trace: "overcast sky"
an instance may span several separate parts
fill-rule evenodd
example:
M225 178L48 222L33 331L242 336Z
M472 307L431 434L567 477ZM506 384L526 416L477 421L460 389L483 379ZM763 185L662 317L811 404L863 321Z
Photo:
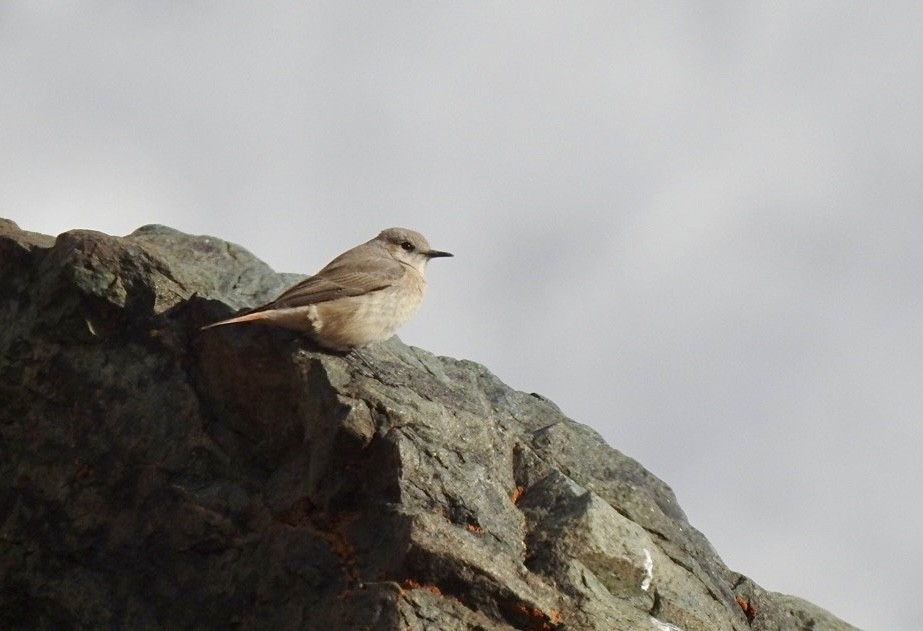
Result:
M866 631L923 629L919 590L923 582L923 292L923 4L887 2L464 2L134 2L5 0L0 9L0 213L30 230L54 234L78 227L122 235L151 222L241 243L279 271L313 273L336 254L393 225L418 229L457 258L433 261L426 304L400 337L435 353L480 361L515 388L542 393L670 484L694 526L703 531L729 565L769 589L802 595Z

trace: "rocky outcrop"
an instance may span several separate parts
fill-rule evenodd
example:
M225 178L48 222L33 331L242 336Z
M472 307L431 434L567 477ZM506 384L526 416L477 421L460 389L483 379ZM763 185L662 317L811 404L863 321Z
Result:
M691 527L668 486L540 396L513 391L476 363L434 356L393 339L352 356L326 354L290 332L254 325L199 331L202 325L269 298L291 282L236 245L149 225L124 238L77 230L54 238L22 231L10 221L0 224L0 629L182 629L186 628L423 630L680 629L688 631L846 630L854 628L806 602L762 590L749 579L726 568L703 535Z

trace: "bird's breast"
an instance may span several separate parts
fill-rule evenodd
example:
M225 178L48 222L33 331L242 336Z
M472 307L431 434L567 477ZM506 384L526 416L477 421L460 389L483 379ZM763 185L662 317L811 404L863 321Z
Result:
M358 296L345 297L314 305L314 336L321 345L340 350L364 346L390 338L397 329L408 321L419 307L425 292L425 280L408 274L403 281L383 289Z

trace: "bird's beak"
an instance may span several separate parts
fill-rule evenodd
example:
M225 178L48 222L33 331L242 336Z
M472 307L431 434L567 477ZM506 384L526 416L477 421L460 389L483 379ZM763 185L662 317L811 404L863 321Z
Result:
M455 256L451 253L442 251L431 250L426 253L427 259L442 257L452 257Z

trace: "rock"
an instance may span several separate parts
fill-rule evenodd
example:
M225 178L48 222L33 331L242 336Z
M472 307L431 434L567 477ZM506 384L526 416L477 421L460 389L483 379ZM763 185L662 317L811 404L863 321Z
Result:
M854 628L802 600L768 592L725 566L703 535L691 527L668 486L541 397L511 390L478 364L436 356L393 339L354 355L326 354L290 332L254 325L200 331L200 326L272 297L299 277L276 274L244 249L211 237L196 237L158 226L144 227L124 238L76 230L51 239L0 221L0 534L0 627L7 629L131 628L542 630L627 629L846 631Z

